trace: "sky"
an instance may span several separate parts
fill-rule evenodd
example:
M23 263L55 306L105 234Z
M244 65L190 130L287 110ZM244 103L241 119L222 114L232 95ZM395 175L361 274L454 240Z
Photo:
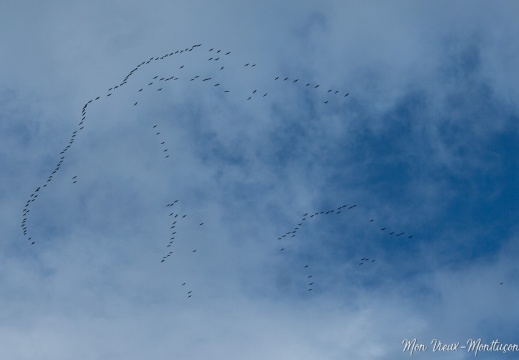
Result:
M519 211L519 59L517 2L451 1L420 2L300 1L46 1L6 1L0 2L0 42L2 49L0 80L0 359L128 359L323 359L518 359L517 352L433 351L432 340L464 346L471 340L518 345L519 233L517 222ZM426 351L404 351L404 340L413 340L428 347Z

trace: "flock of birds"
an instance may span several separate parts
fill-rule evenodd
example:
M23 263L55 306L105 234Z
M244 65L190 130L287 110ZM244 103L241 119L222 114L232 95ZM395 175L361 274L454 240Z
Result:
M352 210L357 207L357 204L349 205L347 203L336 208L310 213L304 213L302 216L300 221L291 229L277 238L278 241L291 241L297 234L305 224L312 220L314 220L321 216L339 215L345 210ZM388 230L387 226L379 229L384 232L387 230L387 235L392 236L399 237L407 233L400 231ZM360 260L359 266L368 263L373 263L377 260L363 257ZM312 280L308 285L309 287L307 291L309 292L313 290L314 281ZM282 245L280 252L284 253L287 248L290 244ZM407 239L411 239L415 236L411 234L406 234ZM312 278L312 274L305 274L308 280ZM368 223L375 224L375 219L370 219ZM308 269L310 264L306 264L303 269Z
M27 224L31 207L43 190L52 182L53 178L61 168L66 158L67 153L71 148L79 133L84 130L88 107L94 102L101 100L101 94L87 101L82 108L81 117L77 125L77 129L73 131L67 144L60 152L60 157L56 165L52 170L45 183L37 187L30 195L23 209L21 225L23 234L31 246L37 242L29 232ZM176 70L177 75L162 76L158 75L153 76L145 87L137 86L134 93L141 97L148 86L158 92L162 91L166 87L166 82L184 80L189 83L198 82L210 86L226 94L232 92L232 88L221 81L217 75L207 76L200 74L184 77L182 73L189 67L189 63L182 63ZM289 231L278 237L278 240L283 241L296 237L299 230L308 222L319 217L338 215L345 211L353 210L357 205L350 205L346 204L332 209L304 214L299 222ZM114 92L124 86L128 86L130 78L140 69L151 63L194 51L202 45L197 44L190 47L174 51L158 57L153 57L141 62L128 73L119 84L108 89L105 98L112 96ZM184 220L188 215L173 211L175 204L179 201L178 199L166 205L170 211L171 222L170 226L171 234L166 246L166 251L159 263L165 263L174 253L174 245L177 234L176 229L180 221ZM231 51L225 51L211 47L208 51L209 55L208 61L219 65L215 68L218 73L225 72L226 66L225 59L231 55ZM276 82L288 83L321 92L323 88L320 84L303 81L298 78L292 79L286 76L276 76L271 79ZM166 138L162 135L158 124L153 124L152 128L162 148L162 153L165 159L170 158L170 153L166 143ZM268 96L269 91L251 88L250 93L243 95L243 100L250 101L256 98L264 98ZM328 104L332 96L348 97L349 92L330 88L321 93L328 97L321 103ZM413 235L405 232L392 230L385 226L378 228L389 236L413 238ZM307 292L312 292L314 288L313 276L310 272L310 265L306 264L304 268L308 286ZM373 263L377 260L362 257L358 265ZM256 63L246 62L242 67L251 70L257 67ZM284 254L290 243L280 246L280 252ZM76 184L78 180L77 174L71 178L71 184ZM140 98L132 99L133 106L138 106ZM192 295L192 289L186 292L189 299ZM375 220L370 218L369 223L376 224ZM190 251L195 254L198 249L194 248ZM183 282L181 286L185 286L188 282ZM203 222L198 226L204 226Z
M171 230L170 238L166 246L166 250L167 254L162 257L160 263L163 263L169 259L174 253L173 249L170 249L173 247L177 234L176 228L179 224L181 220L182 222L187 216L187 214L182 214L179 212L172 211L168 216L171 218L170 232ZM170 203L166 204L166 208L173 208L178 201L178 199ZM187 290L187 298L192 298L192 290ZM194 254L196 253L197 249L195 248L190 251ZM187 285L187 282L183 282L182 285L183 286ZM200 222L199 226L203 226L205 224ZM171 211L170 209L167 210Z

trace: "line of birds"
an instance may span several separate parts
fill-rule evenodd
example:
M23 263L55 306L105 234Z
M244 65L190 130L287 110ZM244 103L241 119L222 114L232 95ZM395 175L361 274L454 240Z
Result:
M186 218L187 214L182 214L173 212L168 215L172 218L172 222L170 228L171 232L171 236L167 245L165 246L168 248L172 247L177 233L176 229L175 229L178 224L176 223L179 221ZM163 256L161 263L165 262L165 260L174 252L170 251L167 255ZM175 205L179 200L176 200L172 203L170 203L165 206L167 207L171 207ZM196 248L192 252L196 252ZM203 226L203 223L199 224Z
M314 214L305 213L302 217L301 222L296 225L293 229L282 235L277 240L281 240L288 236L295 237L298 230L303 226L305 221L320 215L340 214L345 207L350 210L358 206L356 204L352 205L345 204L336 208L328 210L312 213ZM398 231L392 231L387 233L390 235L394 235L398 237L405 234L405 232L401 232L394 234ZM374 223L374 219L370 219L368 223ZM410 239L414 237L412 234L406 237ZM388 228L384 227L379 230L384 231Z
M162 257L160 263L164 263L168 258L174 254L174 251L170 249L173 245L177 236L176 228L178 224L178 222L186 218L188 214L183 214L172 212L168 216L172 219L171 226L170 225L171 236L166 246L167 250L167 254ZM166 208L173 207L180 200L176 199L171 203L166 204ZM187 293L187 297L190 298L192 297L192 292L190 289ZM194 254L198 251L196 248L190 251ZM188 283L184 282L181 286L185 286ZM203 227L204 223L203 222L198 225ZM168 208L168 212L170 211Z
M334 214L337 215L342 213L343 209L350 210L356 208L357 204L350 205L345 203L344 205L332 209L314 212L315 213L304 213L299 223L292 229L277 238L278 241L288 238L289 239L296 237L297 233L302 227L303 225L311 219L321 215L330 215ZM377 260L364 257L360 259L359 266L368 263L373 263ZM405 232L400 232L396 234L396 231L392 231L387 234L392 236L393 234L397 237L405 234ZM280 252L284 252L286 249L286 245L283 247L281 247ZM370 219L368 223L374 223L375 219ZM415 236L410 235L406 238L411 239ZM385 231L387 227L384 227L379 230ZM305 265L305 269L309 267L309 265ZM312 291L311 287L308 291ZM313 282L308 285L313 285Z
M307 292L309 292L313 291L314 282L313 275L308 273L305 274L306 278L306 281L310 281L307 285L308 287ZM308 263L307 265L304 266L304 269L308 269L309 267Z
M363 262L368 262L371 260L369 259L364 257L360 259L361 263L359 263L359 265L363 265L365 263ZM372 259L371 262L375 262L375 259Z

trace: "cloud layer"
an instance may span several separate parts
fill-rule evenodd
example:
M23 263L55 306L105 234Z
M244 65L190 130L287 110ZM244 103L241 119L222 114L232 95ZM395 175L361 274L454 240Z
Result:
M0 75L0 159L2 247L0 266L0 357L8 359L235 359L408 359L401 341L415 338L429 346L432 339L465 343L469 338L519 344L516 331L519 272L517 267L518 161L517 25L514 17L517 5L505 1L491 7L487 3L437 2L428 5L406 2L388 5L347 2L264 2L260 4L196 1L188 3L156 1L152 4L108 2L52 3L44 4L18 2L1 6L0 39L6 50ZM439 354L429 350L413 357L467 359L475 355L466 351ZM486 359L514 358L515 354L479 353Z

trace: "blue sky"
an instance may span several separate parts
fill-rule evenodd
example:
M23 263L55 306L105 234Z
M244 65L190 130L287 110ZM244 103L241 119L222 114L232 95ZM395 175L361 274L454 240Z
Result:
M0 41L4 50L0 79L0 192L2 240L0 251L0 357L8 359L345 359L409 359L401 341L414 338L429 346L432 339L465 344L470 338L517 344L519 281L517 230L519 182L518 84L517 5L512 2L367 3L363 2L184 2L52 1L45 4L9 1L0 6ZM412 356L421 359L470 359L475 354L465 351L439 353L430 350ZM481 359L513 359L517 354L479 353Z

